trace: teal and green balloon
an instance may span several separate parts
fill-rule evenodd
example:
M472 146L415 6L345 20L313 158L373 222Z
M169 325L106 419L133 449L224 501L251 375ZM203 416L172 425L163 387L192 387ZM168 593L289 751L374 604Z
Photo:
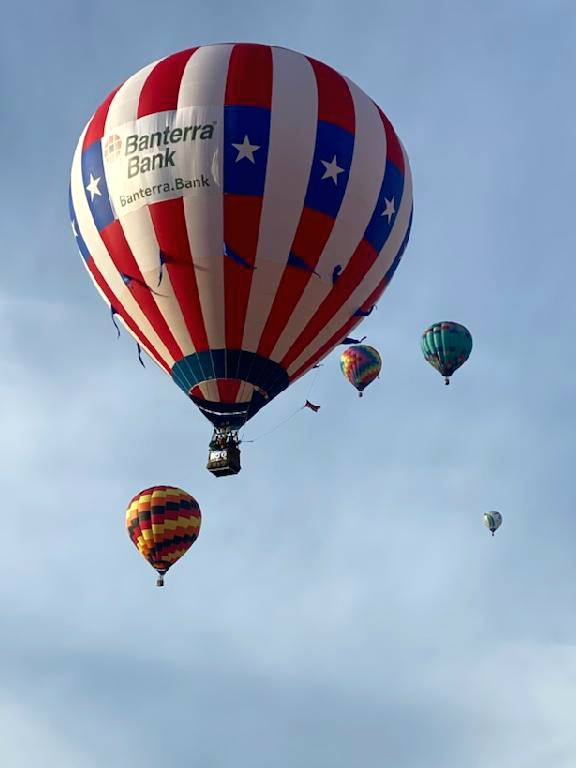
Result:
M450 377L468 358L472 349L472 336L466 327L456 322L446 321L432 324L422 335L421 346L426 361L430 364L444 376L446 386L450 383Z

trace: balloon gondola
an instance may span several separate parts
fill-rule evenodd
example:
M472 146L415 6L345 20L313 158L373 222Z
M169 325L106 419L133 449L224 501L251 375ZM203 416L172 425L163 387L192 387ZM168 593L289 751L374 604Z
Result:
M215 431L209 446L209 451L207 469L216 477L226 476L238 474L241 468L240 458L239 439L236 431L223 428Z

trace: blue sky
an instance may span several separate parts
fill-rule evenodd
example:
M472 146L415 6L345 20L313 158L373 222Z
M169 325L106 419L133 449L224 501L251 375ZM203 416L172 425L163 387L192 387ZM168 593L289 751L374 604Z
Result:
M576 524L573 486L576 375L571 348L576 317L574 216L576 8L570 0L467 2L332 2L154 3L89 3L13 4L4 12L0 38L2 185L0 308L0 455L3 496L0 662L0 759L9 768L116 768L157 766L160 761L203 768L362 768L441 766L445 768L572 768L576 763ZM285 45L323 60L358 83L388 113L409 154L414 181L415 216L410 245L392 284L361 330L383 355L383 374L360 401L341 375L334 352L313 382L308 375L258 415L245 431L248 439L267 432L296 410L307 395L323 407L317 415L305 410L271 435L244 446L242 474L217 481L204 470L210 426L163 373L150 364L143 371L127 333L117 342L108 312L87 277L70 231L66 203L71 158L78 136L90 114L116 84L154 59L193 45L222 41L251 41ZM204 514L200 538L160 590L123 530L125 505L138 490L154 483L177 484L197 496ZM448 389L421 357L419 341L423 328L441 318L462 321L474 334L474 352ZM500 509L505 522L494 540L481 525L487 509Z

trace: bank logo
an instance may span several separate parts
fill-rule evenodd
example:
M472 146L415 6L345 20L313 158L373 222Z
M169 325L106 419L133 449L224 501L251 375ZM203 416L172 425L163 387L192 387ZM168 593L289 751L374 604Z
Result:
M120 157L122 150L122 139L117 135L110 135L106 141L104 148L104 157L107 162L112 162Z
M175 157L179 144L184 143L211 140L214 135L216 121L207 124L195 123L180 127L167 126L162 130L149 133L126 135L123 151L123 156L128 158L127 167L127 177L132 178L143 173L170 167L175 168Z

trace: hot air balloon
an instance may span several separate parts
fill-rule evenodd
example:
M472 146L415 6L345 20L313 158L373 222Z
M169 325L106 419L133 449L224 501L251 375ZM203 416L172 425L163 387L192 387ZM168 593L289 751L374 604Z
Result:
M497 511L492 511L484 513L483 518L484 525L488 528L493 536L494 536L496 530L501 526L502 522L502 515Z
M126 512L126 528L132 541L142 555L158 573L157 586L164 586L164 576L171 566L182 557L196 540L199 534L201 522L201 514L197 501L190 495L179 488L161 485L148 488L142 491L132 499Z
M149 64L112 91L95 112L82 133L72 163L69 204L73 232L84 263L102 297L140 345L214 425L216 435L233 436L244 423L321 360L368 315L393 276L405 250L412 221L412 182L407 156L386 115L358 86L321 62L288 49L266 45L230 43L193 47Z
M343 374L359 392L359 397L363 397L363 391L372 381L378 377L381 369L381 358L377 350L370 346L366 345L356 345L348 348L341 354L340 361L340 366Z
M472 349L472 337L469 331L462 325L449 321L434 323L422 334L421 346L425 359L429 363L444 376L446 386L450 383L450 377L468 358Z

